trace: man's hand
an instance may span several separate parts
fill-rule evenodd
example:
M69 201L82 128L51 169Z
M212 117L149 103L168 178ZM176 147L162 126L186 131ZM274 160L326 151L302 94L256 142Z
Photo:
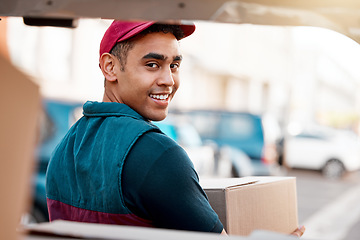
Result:
M305 228L306 227L302 226L298 228L290 235L298 236L296 237L301 237L304 233L305 232Z
M225 230L224 228L221 233L221 235L227 235L226 231Z

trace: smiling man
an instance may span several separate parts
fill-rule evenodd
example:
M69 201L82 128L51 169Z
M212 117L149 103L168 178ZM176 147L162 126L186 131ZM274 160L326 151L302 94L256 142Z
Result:
M105 87L105 91L104 102L116 102L125 104L147 119L156 121L163 120L167 114L169 102L171 101L179 86L179 69L182 59L177 40L173 34L169 33L157 32L133 40L134 45L126 59L126 63L122 68L121 59L111 54L101 54L100 63L104 75L107 80Z
M100 45L100 67L105 78L105 86L103 102L86 102L83 108L84 116L72 127L56 149L50 161L47 173L46 186L49 215L51 221L58 219L74 221L141 226L222 233L224 228L217 215L212 209L204 192L199 184L199 180L192 163L184 150L175 142L165 135L150 122L163 120L167 115L169 105L180 85L179 73L182 57L179 46L179 40L192 34L195 29L195 25L165 25L152 22L134 22L114 21L105 33Z

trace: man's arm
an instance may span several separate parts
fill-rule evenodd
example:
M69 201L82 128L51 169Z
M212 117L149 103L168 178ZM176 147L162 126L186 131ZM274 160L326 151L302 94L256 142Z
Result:
M160 133L151 132L142 136L136 143L131 150L124 165L122 183L126 204L131 211L140 217L151 220L155 226L162 228L178 229L221 233L223 227L217 215L211 207L205 193L199 184L197 175L189 158L184 150L171 139Z

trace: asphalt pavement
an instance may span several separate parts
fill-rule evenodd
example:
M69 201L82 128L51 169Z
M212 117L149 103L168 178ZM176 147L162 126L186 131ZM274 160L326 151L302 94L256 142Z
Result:
M312 239L341 240L356 240L360 239L360 172L355 172L347 174L341 179L335 180L330 180L323 177L320 172L315 171L301 170L291 170L286 174L289 176L295 176L297 179L297 185L299 224L304 225L307 230L301 239L308 240Z

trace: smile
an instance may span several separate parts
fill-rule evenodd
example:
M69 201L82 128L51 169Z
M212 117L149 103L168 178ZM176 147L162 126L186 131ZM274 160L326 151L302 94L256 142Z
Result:
M161 100L166 100L169 96L169 94L160 95L150 94L150 97L154 99Z

